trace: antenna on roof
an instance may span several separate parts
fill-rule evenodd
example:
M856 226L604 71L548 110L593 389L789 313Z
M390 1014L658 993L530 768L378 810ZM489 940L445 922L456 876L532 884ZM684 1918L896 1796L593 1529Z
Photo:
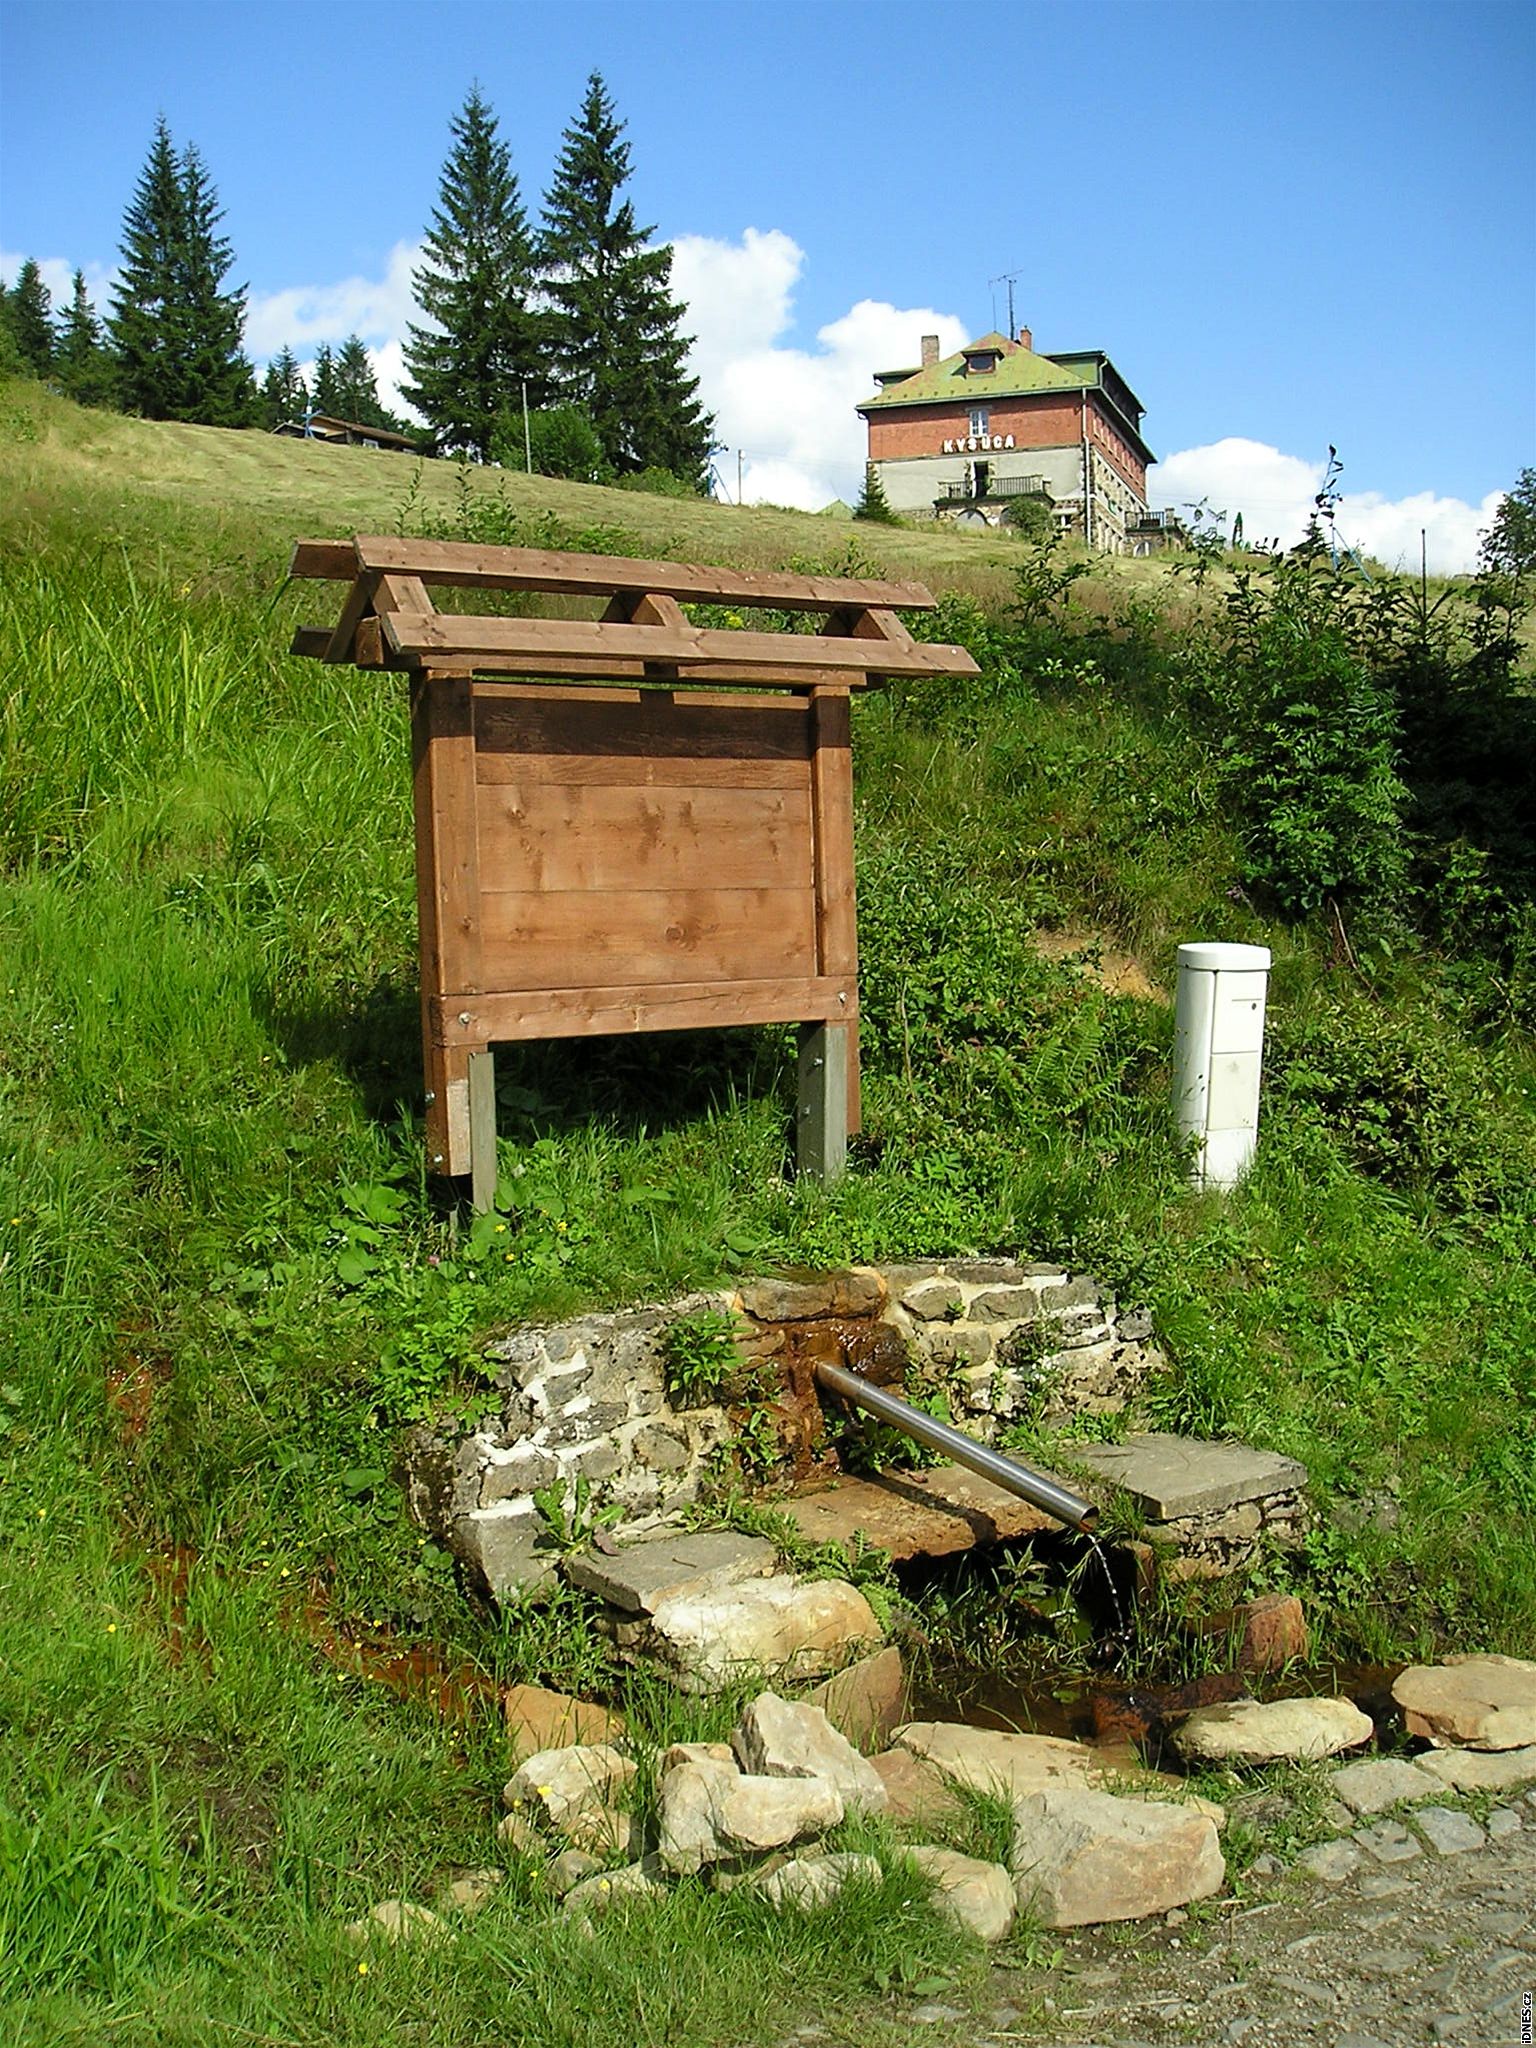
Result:
M1005 283L1007 287L1008 319L1008 333L1010 340L1017 338L1015 325L1014 302L1014 284L1023 273L1015 272L1001 274L989 280L989 288L994 288L999 283ZM996 326L996 301L994 292L992 303L992 314L994 330Z

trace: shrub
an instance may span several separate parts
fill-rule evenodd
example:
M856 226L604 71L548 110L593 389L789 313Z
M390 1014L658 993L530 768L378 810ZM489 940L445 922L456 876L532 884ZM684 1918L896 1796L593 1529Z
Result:
M524 470L530 451L533 469L542 475L589 483L604 481L607 467L600 438L590 420L577 406L565 405L536 409L528 416L526 436L521 412L505 412L493 438L493 457L505 467Z
M1239 573L1229 605L1228 632L1205 671L1206 694L1215 717L1217 757L1226 794L1241 824L1245 850L1243 880L1289 916L1306 915L1332 896L1389 908L1400 902L1408 867L1400 814L1408 793L1396 773L1398 726L1395 702L1349 642L1343 586L1305 552L1264 571Z

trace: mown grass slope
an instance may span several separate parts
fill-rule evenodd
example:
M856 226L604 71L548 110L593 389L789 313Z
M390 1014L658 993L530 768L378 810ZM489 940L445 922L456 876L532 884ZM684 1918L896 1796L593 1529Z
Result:
M901 1875L836 1922L770 1923L748 1898L683 1892L654 1919L587 1939L555 1922L530 1875L450 1951L358 1957L339 1929L381 1895L427 1896L449 1866L498 1861L492 1834L505 1758L492 1715L471 1697L457 1722L396 1698L361 1669L429 1644L463 1671L600 1686L612 1680L578 1601L497 1620L474 1614L405 1519L391 1471L405 1418L474 1395L477 1338L511 1319L669 1293L741 1267L1010 1247L1086 1265L1153 1307L1171 1360L1152 1397L1158 1423L1246 1437L1308 1461L1321 1513L1307 1553L1266 1573L1304 1591L1328 1646L1357 1655L1536 1644L1536 1280L1531 1185L1536 1133L1528 1042L1442 957L1391 928L1274 921L1252 907L1216 755L1172 680L1203 597L1142 564L1097 571L1075 619L1026 645L1005 619L1016 546L423 469L380 455L85 415L24 384L0 387L0 652L5 682L0 744L0 1534L0 1983L26 2041L691 2042L769 2039L835 1980L878 2040L881 1988L966 1969ZM859 705L856 737L868 1127L847 1182L827 1192L785 1178L791 1070L782 1032L528 1052L504 1063L505 1248L472 1260L421 1182L406 717L391 683L286 657L290 631L326 594L282 588L293 537L461 520L467 490L526 532L755 564L860 559L953 593L936 626L967 637L984 663L977 686L882 692ZM1262 940L1276 950L1266 1134L1256 1174L1230 1201L1190 1198L1166 1113L1173 948L1192 935ZM654 1738L716 1732L731 1705L630 1704ZM1154 994L1110 997L1091 970L1099 946L1132 953Z

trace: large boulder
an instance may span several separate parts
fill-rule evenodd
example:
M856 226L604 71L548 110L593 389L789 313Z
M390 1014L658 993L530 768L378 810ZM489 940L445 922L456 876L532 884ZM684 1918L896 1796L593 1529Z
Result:
M610 1806L614 1795L635 1776L636 1764L609 1744L588 1744L541 1751L526 1760L504 1787L503 1804L511 1810L532 1810L554 1827L566 1831L582 1816Z
M835 1852L798 1857L776 1868L757 1880L757 1889L776 1906L790 1906L810 1911L830 1902L850 1881L878 1887L883 1880L883 1870L874 1855L852 1852Z
M837 1669L861 1648L879 1644L881 1631L867 1600L855 1587L841 1580L799 1581L787 1575L750 1582L713 1593L679 1595L660 1602L651 1619L649 1650L684 1690L710 1692L752 1675L774 1678L817 1678Z
M1213 1821L1189 1809L1121 1798L1103 1792L1061 1789L1036 1792L1016 1802L1012 1864L1019 1907L1055 1928L1148 1917L1214 1894L1224 1882L1225 1868Z
M658 1856L664 1867L677 1874L695 1873L705 1866L778 1849L836 1825L844 1816L843 1800L835 1784L818 1778L773 1778L743 1774L722 1763L706 1760L681 1764L663 1778L659 1804Z
M1393 1682L1393 1697L1404 1713L1408 1730L1439 1747L1457 1746L1484 1751L1506 1751L1536 1744L1536 1663L1499 1654L1449 1657L1440 1665L1408 1667Z
M1017 1899L1013 1877L1005 1867L937 1846L922 1845L904 1852L934 1887L933 1904L955 1926L989 1945L1007 1938L1016 1917Z
M1206 1761L1256 1765L1281 1760L1315 1760L1360 1745L1373 1737L1374 1723L1349 1700L1338 1698L1301 1698L1267 1702L1239 1701L1202 1708L1188 1715L1173 1733L1173 1744L1184 1757Z
M835 1727L861 1750L883 1750L903 1716L906 1685L901 1653L897 1646L891 1645L844 1668L815 1688L810 1698L823 1709Z
M1431 1749L1415 1759L1415 1767L1434 1781L1438 1788L1448 1787L1461 1792L1505 1792L1536 1780L1536 1746L1498 1752L1452 1749Z
M1089 1745L1055 1737L999 1731L946 1722L913 1722L896 1729L894 1745L928 1762L954 1783L976 1791L995 1793L1010 1800L1051 1785L1086 1787L1102 1784L1109 1774L1103 1762Z
M888 1803L885 1786L870 1764L832 1724L823 1710L809 1702L790 1702L771 1692L765 1692L745 1708L733 1736L733 1747L744 1772L772 1778L825 1779L837 1785L848 1814L884 1812Z
M511 1686L502 1698L505 1723L515 1757L526 1757L544 1751L581 1744L613 1742L624 1734L622 1717L596 1704L534 1685Z

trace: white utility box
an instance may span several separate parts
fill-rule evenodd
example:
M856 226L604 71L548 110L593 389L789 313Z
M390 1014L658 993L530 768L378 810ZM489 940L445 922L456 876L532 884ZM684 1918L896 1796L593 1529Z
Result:
M1252 1161L1257 1135L1265 1012L1271 953L1267 947L1233 943L1200 942L1179 946L1175 1020L1174 1109L1180 1134L1193 1141L1193 1173L1198 1187L1228 1188L1236 1184Z

